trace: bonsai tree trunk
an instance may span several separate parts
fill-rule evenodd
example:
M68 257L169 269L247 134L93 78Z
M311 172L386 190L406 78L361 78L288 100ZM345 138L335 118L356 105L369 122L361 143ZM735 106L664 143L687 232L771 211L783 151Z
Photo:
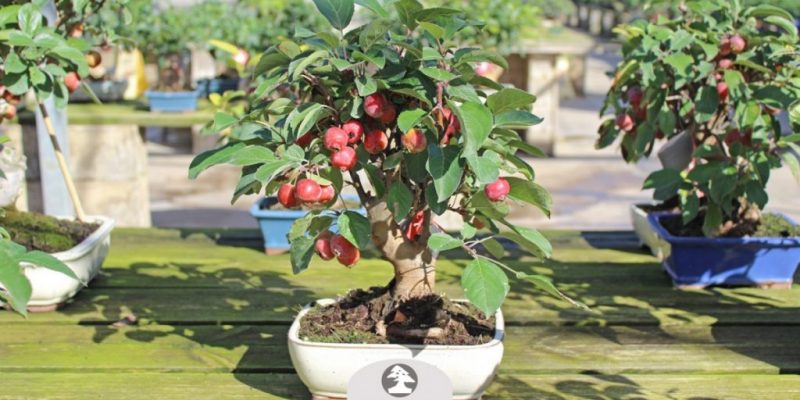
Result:
M377 199L367 204L367 210L372 229L372 241L394 268L394 280L390 287L392 297L395 302L414 297L420 297L432 293L435 285L435 261L432 253L427 244L427 239L431 232L427 228L415 241L407 240L400 225L395 222L385 200L386 199ZM430 220L430 215L426 215L426 220Z

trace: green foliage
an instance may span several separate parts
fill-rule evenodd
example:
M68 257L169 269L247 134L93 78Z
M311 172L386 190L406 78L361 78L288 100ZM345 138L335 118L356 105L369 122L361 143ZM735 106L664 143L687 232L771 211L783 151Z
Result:
M788 164L800 178L796 156L798 135L784 132L776 116L781 112L788 112L793 133L800 131L800 56L798 34L791 15L782 9L767 5L743 8L739 1L697 0L687 2L681 14L672 20L662 16L654 23L639 21L616 29L624 40L622 61L614 74L613 86L608 94L601 114L630 117L633 122L628 128L609 118L599 129L598 147L607 147L620 138L623 157L631 163L650 155L656 141L688 132L693 143L692 163L683 171L665 169L654 173L647 180L644 187L655 189L655 199L680 198L685 224L697 218L705 218L704 230L707 235L715 235L726 221L739 222L751 208L763 209L767 201L765 189L772 169ZM637 105L637 90L641 95L642 101Z
M491 61L504 66L505 60L497 54L478 48L461 48L459 35L467 29L480 28L483 24L465 17L460 11L446 8L425 8L415 0L394 1L391 13L378 2L358 0L374 15L367 24L340 33L351 17L354 2L347 0L317 1L320 12L330 23L329 27L315 32L298 27L296 38L284 40L261 54L253 79L255 89L249 96L247 110L237 115L219 113L212 125L234 131L253 128L258 131L246 137L232 135L226 145L198 156L189 170L192 178L213 165L227 163L244 167L234 196L259 193L274 194L281 185L305 178L333 185L338 194L344 186L354 187L366 209L385 202L393 230L408 232L419 227L419 235L404 237L422 251L426 244L435 251L462 248L477 260L463 280L470 299L489 314L499 307L508 290L505 272L518 275L514 270L479 253L481 247L502 254L494 237L506 236L537 256L548 257L552 247L537 230L513 226L504 219L510 210L506 203L489 201L483 188L501 175L519 174L520 178L510 178L513 199L533 204L549 214L551 199L544 189L533 183L533 169L516 155L518 150L540 154L539 150L520 141L518 135L506 127L524 128L542 121L530 112L535 97L515 89L502 89L489 96L489 89L497 89L497 84L475 75L475 62ZM331 164L332 152L324 147L322 137L328 129L354 119L361 121L367 132L379 130L388 135L388 148L370 155L362 142L353 143L358 159L354 169L342 172ZM293 269L298 272L308 268L313 240L321 230L312 228L320 218L328 227L331 216L314 211L298 222L290 235ZM358 248L365 248L373 239L374 214L366 218L355 211L332 211L341 235ZM449 209L459 212L469 228L458 238L441 233L430 235L432 214L440 214ZM385 122L365 114L365 97L374 93L384 97L383 108L397 111ZM411 130L424 135L427 146L412 151L403 145L403 134ZM445 113L451 111L461 130L448 137ZM482 221L487 236L476 240L475 221ZM505 225L511 231L503 233L497 224ZM551 283L546 289L553 293L559 293ZM367 177L372 188L361 181ZM535 282L545 286L546 278ZM252 157L258 147L260 156Z

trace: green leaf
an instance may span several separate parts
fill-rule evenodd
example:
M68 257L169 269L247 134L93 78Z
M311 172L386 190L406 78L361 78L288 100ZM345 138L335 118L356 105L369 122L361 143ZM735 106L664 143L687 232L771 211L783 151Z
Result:
M14 52L10 52L6 57L5 61L3 65L4 71L15 74L20 73L25 73L28 69L27 64L23 63L19 56Z
M411 129L417 126L420 121L429 113L421 109L412 109L404 111L398 116L397 125L401 133L402 132L407 132Z
M500 242L493 238L487 238L489 239L484 239L481 243L486 250L493 256L499 259L505 256L505 250L503 246Z
M356 84L359 96L365 97L375 93L379 90L376 81L370 77L361 76L356 79Z
M506 88L495 93L488 97L487 101L487 105L495 115L509 111L518 110L518 109L527 108L536 101L536 96L522 90L514 88Z
M406 185L400 181L396 181L391 186L388 193L387 202L390 211L391 211L395 221L399 223L409 215L413 202L413 195Z
M17 17L19 27L22 31L32 35L42 26L42 15L34 6L34 4L30 3L24 5L19 9L19 13Z
M793 20L777 16L769 16L763 20L768 23L779 27L785 31L792 38L796 40L798 34L798 30L795 25Z
M299 274L307 269L313 256L314 252L315 241L313 237L301 236L291 241L290 246L290 258L292 269L294 274Z
M389 14L385 8L376 0L355 0L355 4L357 4L367 8L372 11L379 16L384 18L388 18Z
M499 177L501 160L499 158L496 153L487 151L487 153L496 155L494 156L479 156L476 154L470 155L466 157L467 162L477 179L479 184L486 184L494 182Z
M86 282L81 281L75 273L68 266L58 259L49 254L39 251L31 251L16 257L15 261L18 263L25 263L48 269L57 272L61 273L71 278L79 281L83 284L86 284Z
M672 169L664 169L654 172L649 175L644 182L643 189L655 189L654 196L656 200L664 201L674 196L677 192L683 182L683 179L679 171Z
M696 111L695 118L697 122L702 123L710 121L717 111L720 99L716 88L709 86L703 86L700 90L697 96L695 106Z
M387 20L379 19L368 23L361 31L359 35L359 44L366 52L382 39L388 31L391 24Z
M243 143L230 143L219 148L207 151L200 154L192 160L189 169L189 179L195 179L204 171L212 166L226 163L230 161L235 153L236 153L247 146Z
M775 16L781 17L788 20L793 20L792 14L782 8L767 4L763 4L758 6L751 8L745 11L745 15L748 16L760 17Z
M508 278L506 275L498 266L491 262L483 259L476 259L469 263L462 274L461 283L468 300L485 314L489 316L493 314L499 309L510 289Z
M504 128L515 129L521 129L540 124L543 120L543 119L527 111L514 110L502 113L495 116L495 126Z
M708 205L706 212L706 215L704 220L703 229L704 234L708 237L713 237L717 235L720 227L723 221L723 216L720 208L717 204L713 204L713 203Z
M464 152L465 156L477 153L491 133L493 122L493 117L491 111L482 104L470 102L466 102L459 107L452 104L452 108L459 119L465 139Z
M337 222L340 234L353 244L363 250L371 242L371 226L367 218L357 212L347 211L340 215Z
M480 103L481 99L473 86L465 84L466 85L448 85L446 88L447 94L453 99L459 100L463 102L469 102Z
M431 250L436 251L445 251L454 249L459 248L463 245L462 241L451 236L445 233L432 233L428 241L428 246Z
M27 315L27 304L31 296L32 290L30 283L26 276L24 275L23 270L14 259L11 255L7 245L11 241L4 241L2 251L0 251L0 283L5 289L4 295L7 301L12 308L23 315Z
M491 202L486 196L484 191L480 191L473 195L470 205L477 211L493 220L503 220L509 212L509 206L505 203L499 203Z
M501 232L499 236L504 237L515 242L527 251L536 256L542 258L549 258L552 254L552 246L548 240L538 230L510 224L506 223L507 226L512 229L512 232Z
M540 275L531 275L519 272L516 276L519 279L527 280L532 283L538 288L555 297L566 301L577 307L588 310L588 307L584 304L576 301L570 298L557 289L550 278Z
M522 201L537 207L549 217L551 216L552 203L552 199L548 191L543 187L531 181L514 177L507 177L505 178L511 186L509 194L510 198L518 201Z
M415 14L424 8L418 1L414 0L401 0L394 3L394 5L398 13L398 15L402 23L407 27L412 30L416 29L417 25L417 20Z
M354 11L354 5L353 0L313 0L319 10L326 18L330 22L332 26L339 30L343 30L350 24Z
M443 148L435 144L429 144L428 149L428 153L427 170L433 179L438 199L446 199L455 193L460 185L464 170L463 166L463 162L459 157L460 149L456 146L447 146Z
M439 81L448 82L458 77L459 76L450 72L437 68L421 68L420 71L427 76L435 80Z
M297 80L310 65L328 55L328 52L325 50L318 50L301 59L291 62L289 68L289 73L293 80Z
M691 70L694 60L690 55L682 53L675 53L666 57L664 60L667 64L673 67L679 77L684 77L690 74Z
M266 147L259 145L250 145L233 154L229 162L233 165L244 166L260 164L275 160L274 153Z
M225 112L217 111L214 116L214 124L213 126L215 130L220 131L224 130L238 122L238 119L234 116Z

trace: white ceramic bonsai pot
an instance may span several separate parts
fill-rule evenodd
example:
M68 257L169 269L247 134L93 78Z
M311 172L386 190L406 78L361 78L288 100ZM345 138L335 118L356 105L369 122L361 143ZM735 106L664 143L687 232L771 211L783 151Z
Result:
M370 364L384 360L413 359L433 365L449 377L453 386L453 400L479 399L493 380L503 356L504 322L502 312L498 310L495 316L496 326L494 338L488 343L474 346L372 344L337 344L308 342L299 338L300 321L311 307L307 306L299 314L289 330L288 342L289 350L293 365L299 377L314 396L338 399L346 399L348 380L360 369ZM322 305L333 304L333 299L323 299L316 303Z
M633 204L630 209L632 224L635 232L640 241L640 244L649 248L652 254L661 261L668 253L669 244L658 235L657 235L648 218L649 213L642 208L651 204Z
M113 219L100 216L92 216L88 219L101 225L90 236L76 246L66 251L51 254L63 262L85 283L90 282L98 273L108 253L110 246L110 234L115 224ZM33 265L27 265L24 272L32 284L32 294L28 305L34 311L47 311L55 309L58 305L70 299L83 287L82 283L63 274L44 268Z

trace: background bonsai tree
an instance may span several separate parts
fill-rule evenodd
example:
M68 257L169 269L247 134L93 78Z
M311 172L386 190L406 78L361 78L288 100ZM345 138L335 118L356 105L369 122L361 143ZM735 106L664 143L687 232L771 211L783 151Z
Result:
M800 134L786 133L779 122L780 113L788 112L792 132L800 132L800 50L797 29L790 14L782 9L767 5L742 8L739 1L702 0L687 2L681 9L682 14L671 20L661 16L655 24L641 21L617 29L623 39L623 59L614 73L614 81L601 112L613 114L599 129L598 147L608 147L620 136L623 157L628 163L650 154L658 140L682 134L691 135L692 149L688 166L682 169L666 168L649 175L643 187L655 189L654 198L661 201L678 198L684 225L699 227L706 236L752 234L758 225L768 198L765 189L772 169L787 165L799 176L798 159Z
M157 10L151 5L139 5L135 19L136 23L125 29L126 35L136 41L136 46L143 54L146 61L156 63L158 67L158 82L154 89L160 91L175 92L191 90L192 82L189 76L190 52L189 44L196 43L202 44L204 40L197 38L197 31L200 27L196 18L192 18L189 11L171 7L161 10Z
M513 129L541 122L530 110L535 97L521 90L501 86L474 73L474 64L485 60L506 67L504 58L478 48L456 48L454 38L459 32L480 23L464 19L460 11L446 8L425 8L415 0L394 2L403 30L394 31L387 10L372 0L359 2L376 14L374 21L344 33L354 11L353 0L319 0L316 6L336 30L313 32L299 28L296 40L286 40L264 52L256 68L257 86L249 98L249 108L240 119L220 111L215 117L214 128L220 131L235 125L241 134L222 147L199 155L192 163L189 174L192 179L212 165L228 163L244 167L233 198L252 193L276 194L284 207L308 207L308 216L297 221L289 235L291 262L295 274L307 269L314 254L349 267L358 263L362 250L372 243L394 267L394 278L388 286L395 302L434 293L436 252L461 248L475 259L467 265L461 280L468 299L488 315L499 309L509 289L507 274L530 281L550 293L563 297L546 277L516 271L491 256L502 257L504 250L497 238L509 239L540 258L549 257L552 250L548 241L539 231L507 222L510 201L527 202L549 215L552 201L547 191L534 182L534 169L516 154L520 151L538 155L542 152L524 143ZM347 187L352 187L367 211L366 217L352 210L326 210ZM464 228L457 237L435 229L434 217L450 210L464 219ZM334 223L339 228L336 235L329 230Z
M54 18L54 25L49 27L42 14L42 7L48 7L45 2L12 1L0 8L0 25L4 33L0 36L0 57L3 63L1 75L0 96L0 121L13 118L23 95L32 90L41 110L61 167L68 182L79 219L84 216L76 195L45 107L43 101L53 98L56 106L63 107L68 101L70 93L78 89L90 66L95 66L101 62L98 52L92 50L94 46L109 42L114 37L113 32L106 29L104 23L107 19L101 15L103 6L112 8L126 19L126 0L91 1L59 1L51 4L56 6L50 10ZM26 306L31 295L31 286L24 274L27 265L32 264L57 271L78 279L72 271L62 263L48 254L37 251L28 252L25 247L14 243L6 230L0 229L0 299L21 314L26 314ZM7 143L8 137L2 137L0 144Z

